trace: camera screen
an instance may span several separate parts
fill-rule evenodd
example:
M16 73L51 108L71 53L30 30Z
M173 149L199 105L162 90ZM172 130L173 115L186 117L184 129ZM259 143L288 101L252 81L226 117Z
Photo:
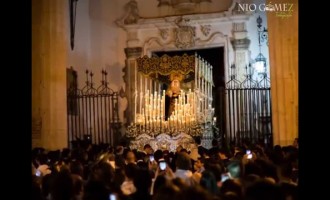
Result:
M112 194L109 195L109 200L117 200L116 195Z
M154 156L152 155L151 154L149 158L152 163L154 160Z
M159 166L161 170L165 170L166 168L166 163L167 162L163 161L159 163Z
M228 174L222 174L221 177L221 182L224 182L230 178Z
M40 170L37 170L35 175L39 177L41 176L41 174Z

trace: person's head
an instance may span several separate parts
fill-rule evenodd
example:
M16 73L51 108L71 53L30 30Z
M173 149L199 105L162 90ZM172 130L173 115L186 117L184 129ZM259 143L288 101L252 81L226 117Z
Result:
M129 163L135 163L136 160L135 155L133 151L128 151L126 155L126 162Z
M213 173L210 171L207 170L202 173L202 176L200 180L200 185L205 189L212 194L216 195L218 192L217 182L215 177Z
M165 183L161 186L156 187L156 185L157 179L159 180L161 180L157 178L156 180L155 185L154 191L154 195L153 199L156 200L179 200L180 198L180 188L173 184L165 184ZM166 182L166 178L162 178L164 182L165 180Z
M201 145L201 137L199 136L198 135L195 139L195 141L197 145Z
M243 191L242 184L236 179L237 180L231 179L226 179L228 180L224 181L221 187L220 191L222 194L226 194L228 192L233 192L239 196L240 197L244 196L243 195Z
M153 152L153 150L150 144L146 144L145 146L144 144L144 151L148 154L152 154Z
M212 142L212 147L218 147L219 143L218 145L218 140L217 139L213 139Z
M243 167L241 162L237 160L233 161L231 161L228 165L227 167L228 171L233 178L238 178L242 176L243 171Z
M156 150L154 154L154 158L156 162L159 162L159 160L164 158L164 156L163 152L159 149L157 150Z
M194 170L200 170L203 166L204 168L204 162L201 158L200 156L194 164Z
M245 197L246 200L263 200L267 199L268 200L285 200L285 197L282 191L281 190L280 186L277 185L269 182L265 180L260 180L250 186L246 188Z
M294 147L298 148L299 144L299 142L298 138L295 138L293 144Z
M187 170L191 170L192 164L191 165L191 160L188 154L186 153L182 153L181 151L178 155L178 156L176 160L176 165L177 169Z
M144 169L138 168L135 173L133 181L134 185L139 193L148 193L150 189L152 183L152 179L151 175L147 169Z
M125 169L125 175L129 180L133 180L134 177L137 170L138 169L136 165L132 163L130 163L126 165L124 171Z

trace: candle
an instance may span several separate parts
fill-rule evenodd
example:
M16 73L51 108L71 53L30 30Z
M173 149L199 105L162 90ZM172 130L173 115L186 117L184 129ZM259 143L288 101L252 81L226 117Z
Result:
M140 94L139 107L139 112L141 115L142 111L142 106L143 102L142 104L143 97L143 94L141 90Z
M197 81L197 73L198 59L196 51L195 53L195 57L194 62L195 66L194 71L195 79L193 80L195 80L194 84L194 88L196 88L197 84L196 79Z
M137 116L137 90L135 90L134 95L134 107L135 105L134 112L134 122L136 123L137 118L136 114Z

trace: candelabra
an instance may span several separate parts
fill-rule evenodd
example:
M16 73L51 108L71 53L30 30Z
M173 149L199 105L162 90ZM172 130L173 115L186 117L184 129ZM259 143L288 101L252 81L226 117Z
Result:
M181 133L185 133L194 136L201 136L204 130L215 124L217 118L213 118L214 110L210 105L206 108L199 97L201 94L197 90L193 92L189 89L187 93L181 90L181 95L174 101L174 110L168 119L165 118L165 91L162 92L162 95L155 92L152 94L148 91L144 95L140 93L144 98L145 105L141 113L137 113L135 122L128 126L126 135L129 137L135 137L142 134L146 134L154 137L163 133L174 136Z

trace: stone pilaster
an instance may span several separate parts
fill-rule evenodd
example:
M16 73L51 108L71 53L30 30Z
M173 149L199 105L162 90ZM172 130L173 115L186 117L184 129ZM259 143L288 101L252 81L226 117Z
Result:
M271 4L294 4L291 8L292 11L286 11L282 13L272 12L267 12L268 27L269 35L269 50L271 83L272 109L273 143L281 145L291 145L296 137L298 137L298 0L293 0L289 2L284 0L272 0ZM271 2L268 0L267 4Z
M125 75L124 74L124 79L126 87L125 89L125 93L128 103L127 108L125 112L126 123L129 124L134 121L135 115L134 111L135 101L134 96L137 89L136 87L137 75L137 64L136 59L142 55L142 48L140 47L134 47L132 48L125 48L126 60L126 65L124 69Z
M245 68L249 63L249 49L250 41L247 37L247 33L246 29L245 24L244 22L240 23L234 23L233 26L233 38L231 41L234 51L234 56L237 76L236 77L239 81L243 81L245 78Z
M32 147L40 146L50 150L62 149L68 146L67 131L67 116L66 93L66 74L68 47L67 34L68 22L68 5L67 1L39 0L33 0L32 3L32 122L33 126L32 135Z

